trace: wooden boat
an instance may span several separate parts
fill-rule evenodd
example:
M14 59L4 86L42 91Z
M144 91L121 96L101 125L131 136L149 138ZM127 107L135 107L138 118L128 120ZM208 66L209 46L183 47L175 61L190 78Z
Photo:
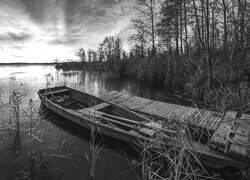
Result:
M67 87L62 86L53 88L43 89L38 92L39 97L43 105L55 113L83 127L90 129L91 125L95 125L100 133L107 136L130 143L136 143L140 140L146 139L154 135L156 129L161 127L160 124L151 121L142 115L136 113L132 111L108 101L91 94Z
M61 87L49 88L40 90L38 94L42 104L53 112L85 128L90 129L94 125L98 131L100 133L107 136L136 145L143 140L148 140L155 135L157 130L162 130L163 128L159 123L153 122L143 115L128 109L104 99L88 93L64 86L59 86ZM235 159L227 156L223 153L213 149L209 145L205 145L201 143L194 142L190 143L190 139L187 143L186 148L199 154L199 158L203 163L213 167L217 166L219 168L230 166L240 168L246 167L246 163ZM175 132L168 131L170 134Z

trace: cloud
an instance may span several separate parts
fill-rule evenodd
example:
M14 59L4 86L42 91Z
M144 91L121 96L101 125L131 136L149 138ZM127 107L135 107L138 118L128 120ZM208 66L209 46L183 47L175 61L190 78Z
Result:
M73 45L77 43L78 42L80 42L80 40L76 38L70 37L72 38L67 37L69 38L60 38L49 41L48 44L55 45Z
M80 47L87 48L96 48L106 35L115 35L126 28L130 22L130 19L133 13L131 7L135 2L135 0L52 0L0 0L0 45L5 51L5 58L10 54L15 55L16 52L20 53L23 52L23 58L26 62L33 52L37 52L36 59L38 61L48 58L47 61L58 57L62 59L75 58L74 51ZM46 49L46 56L41 52L41 48ZM15 61L14 56L12 56L7 58ZM0 61L3 59L0 51Z
M17 33L9 32L5 34L0 34L0 41L14 41L12 42L21 41L25 41L31 39L31 35L27 33Z

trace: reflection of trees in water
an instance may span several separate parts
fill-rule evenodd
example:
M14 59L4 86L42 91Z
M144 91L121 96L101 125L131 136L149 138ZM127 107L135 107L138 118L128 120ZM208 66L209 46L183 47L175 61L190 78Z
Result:
M71 77L69 78L79 75L79 72L77 71L64 71L60 74L66 77Z
M133 79L133 77L129 79L123 78L114 78L110 73L103 71L86 71L88 70L76 71L72 70L70 71L66 71L58 70L57 72L58 80L56 80L56 85L61 85L63 84L69 86L78 88L91 93L97 94L101 94L110 91L115 90L121 92L126 92L130 94L152 99L158 100L162 100L166 99L167 94L168 90L163 88L156 87L151 85L146 82L143 82ZM178 99L175 97L169 99L173 102L180 104L185 103L182 99Z

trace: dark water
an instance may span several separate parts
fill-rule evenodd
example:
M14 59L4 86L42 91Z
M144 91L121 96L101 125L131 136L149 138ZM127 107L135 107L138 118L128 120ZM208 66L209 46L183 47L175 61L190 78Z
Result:
M101 94L113 90L115 90L153 99L181 104L189 105L190 103L183 98L176 96L170 96L165 89L154 88L134 80L111 80L105 72L82 72L78 71L66 72L58 71L52 66L4 66L0 68L0 179L58 179L62 180L73 179L89 179L90 165L89 161L90 155L90 132L73 124L62 118L46 110L41 114L40 106L37 94L37 90L50 86L65 85L83 90L95 94ZM140 178L140 169L138 161L126 144L104 137L101 141L101 149L95 168L95 179L136 179ZM15 91L22 99L20 106L20 127L18 127L13 115L14 111L12 106L8 105L9 97ZM31 114L28 101L33 100L32 107L34 108Z

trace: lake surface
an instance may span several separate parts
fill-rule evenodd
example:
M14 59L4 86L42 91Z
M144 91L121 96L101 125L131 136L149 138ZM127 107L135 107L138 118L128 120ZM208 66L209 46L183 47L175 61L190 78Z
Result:
M134 80L122 79L116 80L110 79L107 73L101 72L89 72L73 71L65 72L57 70L52 66L0 66L0 179L58 179L62 180L73 179L89 179L90 165L89 161L91 156L89 151L90 143L90 132L73 124L62 118L48 111L40 109L40 103L37 94L39 89L61 85L65 85L96 94L101 94L109 91L114 90L152 99L181 104L188 105L192 104L180 96L173 96L168 93L167 89L155 88ZM141 170L138 161L129 147L125 144L105 137L100 139L100 147L102 147L95 168L95 179L125 179L139 179ZM20 125L18 126L16 120L13 106L8 104L10 95L14 92L21 98L20 111Z

